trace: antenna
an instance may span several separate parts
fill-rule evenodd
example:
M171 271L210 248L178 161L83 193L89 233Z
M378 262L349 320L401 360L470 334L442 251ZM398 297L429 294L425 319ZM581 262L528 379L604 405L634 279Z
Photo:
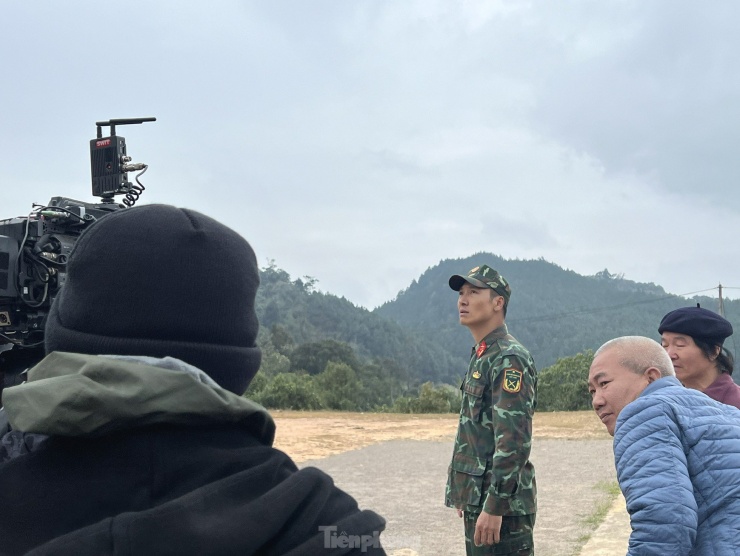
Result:
M115 125L127 125L140 124L145 122L149 122L156 121L156 117L146 117L144 118L113 119L106 122L96 122L97 130L97 137L98 139L102 138L102 133L101 126L110 126L110 130L111 136L115 136Z
M113 119L96 122L97 130L97 138L90 141L90 150L92 185L92 192L94 196L100 197L104 203L112 203L115 195L127 195L132 194L137 198L137 188L128 181L128 171L145 170L147 165L138 163L130 164L132 159L127 155L125 138L116 134L115 125L129 125L138 124L157 120L153 117L137 118ZM105 125L110 127L110 136L103 138L102 129Z

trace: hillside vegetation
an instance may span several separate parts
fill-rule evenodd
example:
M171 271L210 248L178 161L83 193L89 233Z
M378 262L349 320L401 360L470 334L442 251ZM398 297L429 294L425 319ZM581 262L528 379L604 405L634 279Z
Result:
M269 407L303 409L379 410L407 412L456 411L460 394L456 388L466 369L472 341L467 329L458 324L455 293L446 285L450 274L463 274L476 265L486 263L500 271L510 283L513 291L507 318L510 332L531 350L540 371L540 410L568 410L588 408L588 397L584 391L585 377L592 354L606 340L623 335L642 335L658 339L657 327L663 315L672 309L700 302L703 307L716 310L718 300L707 297L686 298L666 293L659 285L632 282L605 270L593 276L583 276L543 260L507 260L490 253L480 253L465 259L445 260L427 270L393 300L372 311L356 306L346 299L318 291L314 278L294 278L273 264L261 270L262 283L257 295L257 312L261 324L259 341L264 353L263 366L248 394ZM740 330L740 301L725 301L725 315ZM735 353L735 341L731 337L725 346Z

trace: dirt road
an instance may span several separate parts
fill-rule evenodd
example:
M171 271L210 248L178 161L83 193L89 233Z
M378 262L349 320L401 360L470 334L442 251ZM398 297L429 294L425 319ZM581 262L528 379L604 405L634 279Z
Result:
M407 415L377 414L275 412L277 427L276 446L290 454L303 465L315 465L331 474L338 485L355 496L362 507L374 509L388 520L387 527L381 538L389 553L398 556L464 554L461 523L454 513L443 505L444 484L457 422L457 415L411 416ZM588 536L599 525L594 513L612 498L605 487L615 481L610 438L594 415L589 412L545 413L536 415L532 459L537 471L539 498L535 540L538 554L549 556L569 556L577 554Z

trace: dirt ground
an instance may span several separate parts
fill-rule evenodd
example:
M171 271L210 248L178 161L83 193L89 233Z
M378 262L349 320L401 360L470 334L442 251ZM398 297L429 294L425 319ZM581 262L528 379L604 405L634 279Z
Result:
M410 415L405 414L279 411L271 411L277 426L275 447L286 452L297 462L318 459L390 440L420 440L425 441L454 440L458 414ZM593 412L562 412L536 413L533 426L535 438L583 440L592 439L611 439L603 425Z
M460 523L442 502L445 477L457 424L458 415L406 415L392 414L274 411L277 427L275 446L292 456L297 463L319 467L331 475L339 486L356 497L362 506L376 510L387 519L387 528L383 536L384 545L391 556L457 555L464 551ZM611 448L611 438L593 412L570 412L566 413L536 413L534 421L534 439L532 457L537 473L539 507L535 532L536 552L550 556L576 556L599 523L593 519L595 510L611 500L604 492L604 485L614 484L615 476Z

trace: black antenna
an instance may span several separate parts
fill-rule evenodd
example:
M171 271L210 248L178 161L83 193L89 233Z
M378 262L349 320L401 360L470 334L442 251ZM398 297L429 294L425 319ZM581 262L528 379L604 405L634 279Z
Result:
M110 126L110 132L111 136L115 136L115 125L130 125L156 121L156 117L147 117L145 118L135 118L113 119L106 122L96 122L97 130L97 138L102 138L102 133L101 126Z
M131 163L131 157L127 155L125 138L121 136L116 136L115 125L130 125L156 121L156 117L147 117L145 118L134 118L114 119L96 122L97 130L97 138L90 141L90 152L93 195L101 198L103 202L112 203L115 195L126 195L129 203L124 202L129 206L136 200L143 189L143 185L138 187L128 181L128 171L146 170L147 164ZM110 126L110 136L104 138L102 132L102 126Z

